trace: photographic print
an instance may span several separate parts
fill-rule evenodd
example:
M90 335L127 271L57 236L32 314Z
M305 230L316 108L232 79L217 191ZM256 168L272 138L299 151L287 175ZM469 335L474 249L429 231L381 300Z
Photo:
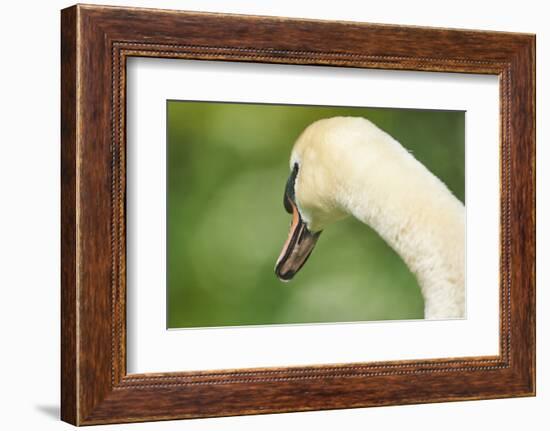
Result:
M356 107L283 105L168 100L167 105L167 328L186 328L425 319L465 318L465 112L459 111Z
M61 419L75 425L87 425L534 396L536 383L535 222L535 34L378 24L81 5L61 11Z

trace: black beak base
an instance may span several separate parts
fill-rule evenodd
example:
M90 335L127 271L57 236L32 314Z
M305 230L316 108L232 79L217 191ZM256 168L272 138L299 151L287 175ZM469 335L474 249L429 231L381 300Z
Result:
M289 235L284 245L276 264L275 271L278 278L283 281L290 281L294 276L302 267L309 257L314 247L321 232L311 232L303 220L295 202L295 182L298 171L298 165L295 164L286 185L284 197L284 204L286 211L292 214L292 220Z

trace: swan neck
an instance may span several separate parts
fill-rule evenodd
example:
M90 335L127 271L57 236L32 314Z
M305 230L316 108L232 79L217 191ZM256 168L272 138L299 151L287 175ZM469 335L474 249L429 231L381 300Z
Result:
M373 171L361 178L355 178L345 183L345 189L338 194L349 197L342 203L347 211L364 223L372 227L400 256L418 280L425 303L425 319L454 318L463 318L465 305L464 266L465 229L464 206L447 188L443 183L408 153L404 152L404 162L393 169L387 167L381 172L380 184L373 184ZM377 166L370 166L375 171Z

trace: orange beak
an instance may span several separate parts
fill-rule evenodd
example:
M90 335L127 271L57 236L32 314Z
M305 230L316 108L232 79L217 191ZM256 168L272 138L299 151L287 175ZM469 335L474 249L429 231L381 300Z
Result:
M278 278L283 281L290 281L305 263L310 255L316 243L321 231L313 233L307 227L306 223L304 222L294 201L286 193L285 198L285 207L292 211L292 219L289 234L277 261L275 271Z

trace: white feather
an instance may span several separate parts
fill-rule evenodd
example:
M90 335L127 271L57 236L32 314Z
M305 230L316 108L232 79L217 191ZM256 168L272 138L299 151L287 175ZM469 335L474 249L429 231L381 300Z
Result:
M317 231L347 215L352 215L377 231L402 258L417 278L425 301L425 319L464 317L465 212L463 204L452 194L446 186L397 141L366 119L353 117L335 117L317 121L306 128L294 145L291 157L291 166L298 162L299 170L295 185L297 205L310 230Z

